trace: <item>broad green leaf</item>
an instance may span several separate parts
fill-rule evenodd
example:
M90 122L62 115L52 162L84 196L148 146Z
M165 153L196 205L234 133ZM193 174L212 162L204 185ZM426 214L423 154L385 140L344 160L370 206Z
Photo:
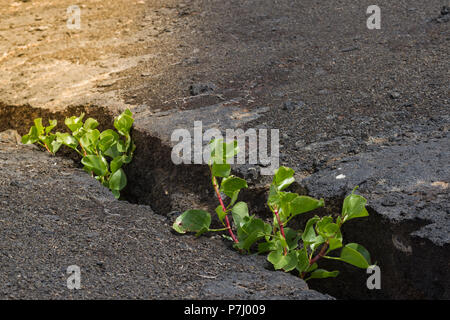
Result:
M308 278L305 280L307 281L310 279L320 279L332 277L336 277L339 273L339 271L334 271L330 272L326 270L322 269L316 269L316 270L312 272Z
M236 192L237 192L243 188L247 188L248 187L247 182L243 179L239 178L235 176L228 176L221 181L220 191L225 193L228 197L232 198Z
M83 126L83 119L85 114L83 113L81 113L81 115L79 117L73 116L69 118L66 118L65 121L66 126L73 132L77 131L79 129Z
M114 126L121 135L128 135L133 124L134 120L132 117L132 112L128 109L127 109L114 120Z
M218 164L214 163L212 166L212 175L218 177L223 177L225 178L229 176L231 172L231 166L228 164Z
M104 155L105 155L113 159L118 157L122 155L117 149L117 145L115 144L114 144L105 151L104 150Z
M308 244L313 252L321 245L326 241L324 237L320 235L319 235L315 237L312 242L309 242Z
M292 270L296 267L298 262L297 259L297 255L295 251L288 252L288 254L284 256L284 251L281 249L277 249L279 250L273 251L268 255L267 260L272 263L275 269L275 270L282 269L287 272Z
M327 254L332 251L334 250L342 247L342 235L341 238L330 238L328 239L329 243L329 246L326 253Z
M98 148L103 152L104 152L109 149L113 145L118 141L116 140L115 140L113 135L107 135L102 138L100 136L100 139L98 143Z
M318 200L308 196L298 196L294 199L293 199L290 205L290 210L292 215L294 216L311 211L324 206L324 200L322 199Z
M124 156L119 156L115 158L110 162L110 169L112 173L113 173L120 169L124 163Z
M277 208L278 213L282 222L285 222L289 216L291 211L290 205L291 201L297 197L298 195L294 193L277 191L276 186L272 185L271 190L269 195L268 204L273 208Z
M101 132L100 136L100 140L108 136L112 136L113 138L113 140L117 141L119 138L119 136L116 131L115 131L111 129L104 130L106 131Z
M236 140L229 143L225 143L222 139L212 139L209 144L211 157L210 159L212 163L221 164L226 164L228 159L232 159L236 155L238 154L239 150L238 145Z
M316 232L325 238L327 238L331 237L335 235L340 231L338 225L334 223L333 222L333 218L330 216L326 216L324 217L323 217L317 222L316 227Z
M301 237L300 234L293 229L289 228L284 228L284 230L286 238L287 245L289 250L293 250L297 248L298 244L298 240L299 241Z
M251 245L266 235L271 233L272 229L270 225L266 223L259 219L252 217L244 218L245 223L241 227L237 229L237 233L239 242L238 246L242 249L249 250Z
M316 237L316 234L314 229L314 225L317 221L321 220L316 216L310 219L309 219L305 227L305 229L302 235L302 240L306 243L312 243Z
M120 191L115 190L111 190L112 193L116 199L119 199L120 197ZM109 186L104 186L107 187Z
M62 144L62 143L56 140L56 138L50 143L49 147L50 151L55 154L60 148Z
M73 149L77 148L78 144L78 142L71 134L67 133L62 133L58 132L56 133L57 141Z
M179 216L175 221L173 225L173 229L179 233L194 232L200 232L206 229L209 229L211 222L211 216L208 212L201 210L188 210Z
M359 195L353 193L356 188L355 188L350 195L345 198L342 209L342 216L344 222L354 218L364 217L369 215L365 207L367 201L363 196Z
M45 134L48 134L55 126L56 128L57 122L57 120L49 120L49 124L50 124L49 126L45 127Z
M294 174L295 173L293 169L287 167L281 166L275 172L274 178L273 179L273 183L277 188L280 191L286 188L295 181Z
M88 130L92 130L98 127L99 124L98 121L92 118L87 118L85 122L83 128L84 126L84 129L88 131Z
M90 171L93 171L96 175L101 176L105 176L108 171L108 164L106 160L103 157L95 155L88 155L84 157L83 157L81 161L84 166Z
M270 187L267 203L272 206L277 205L278 205L280 201L280 196L277 187L273 184L271 184Z
M110 176L109 181L109 187L111 190L115 190L119 191L123 189L126 185L127 184L127 180L125 172L121 169L119 169L116 171Z
M269 241L260 243L258 245L258 253L262 253L269 252L277 250L281 248L282 250L282 247L278 239L274 239Z
M245 223L244 221L245 217L249 217L248 208L247 204L244 202L237 202L233 207L231 211L232 211L232 215L234 223L238 229L239 228L242 227Z
M117 148L119 152L123 152L123 153L127 152L128 147L127 147L126 143L122 140L118 140L117 143Z
M38 136L43 135L44 135L45 129L42 123L42 118L36 118L35 120L34 118L34 123L37 130Z
M85 150L90 150L93 154L98 144L98 140L100 136L100 132L96 129L88 131L80 138L80 144L82 145Z
M47 147L53 154L57 152L62 144L58 141L56 135L50 134L52 135L44 136L40 136L40 139Z
M32 126L29 131L29 133L23 136L21 140L22 143L25 144L31 144L35 143L39 140L38 136L38 132L36 127L34 126Z
M305 248L301 248L303 249L297 251L297 264L296 269L301 273L305 271L309 268L309 261L308 254Z
M339 260L346 262L360 268L367 269L371 265L370 260L370 255L368 251L362 246L358 244L354 243L350 243L343 247Z

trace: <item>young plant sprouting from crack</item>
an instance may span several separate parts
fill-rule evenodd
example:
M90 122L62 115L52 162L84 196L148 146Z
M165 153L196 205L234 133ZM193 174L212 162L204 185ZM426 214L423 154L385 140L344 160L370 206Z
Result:
M117 132L111 129L100 132L97 128L99 124L97 120L90 118L83 122L84 112L78 117L74 116L65 119L65 124L69 129L71 133L62 133L60 132L52 133L52 129L56 127L58 121L54 120L49 121L50 125L45 128L42 124L42 119L38 118L33 121L35 125L31 127L29 133L22 137L22 144L31 144L36 143L42 146L53 155L64 145L74 150L82 157L81 162L85 171L89 173L112 192L117 199L120 197L120 191L127 185L127 179L122 166L131 162L134 151L136 147L131 138L130 131L134 121L131 111L127 109L124 112L114 119L114 126Z
M247 252L268 253L267 260L273 265L274 269L289 272L296 270L301 278L307 280L317 278L323 278L336 277L340 271L329 271L318 268L318 261L322 258L326 259L339 260L360 268L366 269L372 264L369 252L361 245L354 243L343 244L343 238L340 227L349 220L369 216L365 207L367 200L363 197L354 193L357 187L345 198L341 213L335 219L331 216L315 216L309 219L303 230L295 230L286 226L295 217L324 206L324 200L285 191L294 181L294 170L283 166L276 170L270 188L267 204L273 214L272 222L268 223L250 214L246 203L241 201L236 203L240 190L248 187L246 181L231 174L231 166L226 162L238 153L237 141L226 144L220 139L210 141L211 153L211 159L209 165L211 173L212 184L220 204L215 211L224 228L218 229L211 229L211 214L203 210L189 210L180 215L173 224L173 229L179 233L195 232L197 237L206 232L228 231L230 236L223 236L234 242L233 246L241 252ZM225 194L230 200L226 207L221 194ZM235 234L228 218L230 213L236 230ZM341 249L340 255L330 255L334 250Z

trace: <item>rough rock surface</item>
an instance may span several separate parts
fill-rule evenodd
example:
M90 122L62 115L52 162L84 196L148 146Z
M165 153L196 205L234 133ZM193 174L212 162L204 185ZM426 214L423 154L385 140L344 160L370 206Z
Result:
M361 194L367 198L370 215L368 219L348 223L345 228L349 241L355 241L369 248L381 269L383 288L380 292L366 292L367 296L398 298L404 297L417 298L431 298L448 299L450 295L450 197L449 189L450 175L450 136L448 129L415 136L414 143L395 142L377 149L376 151L360 153L356 156L342 158L331 165L304 179L302 183L310 195L317 197L323 197L340 202L355 186L359 186L356 192ZM361 292L360 288L352 293L357 295ZM350 272L347 277L353 277Z
M309 289L304 281L295 276L268 270L264 257L242 256L230 248L219 238L180 236L172 233L169 221L164 217L154 214L150 207L115 200L111 193L79 168L75 168L73 161L58 157L53 157L30 146L16 145L17 132L11 131L0 134L0 299L132 299L136 298L147 299L331 299L331 297ZM67 288L67 268L72 265L80 266L81 273L81 290L71 290Z

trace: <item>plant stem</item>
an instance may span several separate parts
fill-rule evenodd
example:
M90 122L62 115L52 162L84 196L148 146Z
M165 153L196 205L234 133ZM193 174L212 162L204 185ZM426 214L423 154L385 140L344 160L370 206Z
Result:
M322 257L324 256L328 247L329 242L328 239L322 247L320 251L315 257L311 259L309 264L312 265L316 262Z
M215 191L218 198L223 211L226 212L227 209L226 208L224 204L218 188L217 181L215 176L212 176L212 180ZM225 215L225 218L226 226L228 230L231 237L235 243L239 243L239 242L232 231L230 223L227 215Z
M213 232L217 232L224 231L228 230L227 226L226 228L216 229L208 229L208 231Z
M53 155L53 154L50 150L47 144L45 143L41 143L39 140L38 143L39 144L44 147L45 147L45 148L49 153Z
M283 225L281 222L278 211L276 207L274 207L274 213L277 219L278 225L279 225L281 234L286 241L286 238ZM288 249L284 248L284 255L287 255L287 250Z
M322 247L320 251L314 258L310 259L309 263L309 267L310 266L317 262L321 257L325 256L327 248L328 248L329 244L329 240L328 239ZM301 276L302 280L306 274L306 272L302 272Z

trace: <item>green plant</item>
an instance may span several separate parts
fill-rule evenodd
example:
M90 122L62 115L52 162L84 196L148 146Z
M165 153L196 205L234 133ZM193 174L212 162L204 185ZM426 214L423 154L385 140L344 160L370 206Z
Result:
M36 143L42 146L53 155L64 145L74 150L82 157L81 162L85 171L89 173L103 185L109 188L116 198L120 198L120 191L127 185L127 178L121 166L130 163L135 149L135 145L132 141L130 131L134 121L131 111L127 109L124 112L114 119L114 126L117 132L111 129L100 132L97 128L99 124L97 120L90 118L83 122L84 112L78 117L74 116L65 119L65 125L69 128L70 132L60 133L62 132L51 133L52 129L57 126L57 120L49 120L50 125L45 128L42 124L42 119L38 118L33 121L35 125L31 127L29 133L22 137L22 143L27 144L31 144Z
M369 252L359 244L351 243L344 245L340 226L351 219L369 216L365 206L367 202L365 198L354 193L356 188L345 198L341 213L335 218L328 216L321 217L315 216L307 221L306 226L301 230L295 230L286 226L292 219L299 215L324 206L324 200L301 195L295 193L283 191L294 182L294 170L283 166L276 170L270 188L267 204L273 214L272 222L268 223L250 214L246 203L241 201L236 203L240 190L248 187L245 180L230 174L231 166L227 162L238 153L237 141L226 144L221 139L211 141L211 158L209 164L212 184L220 204L215 211L224 228L218 229L211 229L211 214L203 210L188 210L181 214L174 222L173 229L179 233L195 232L197 237L206 232L217 231L228 231L229 236L224 236L233 241L235 248L242 252L250 253L255 250L259 253L268 253L267 260L272 263L276 270L280 269L286 272L297 270L300 277L305 279L336 277L339 272L326 270L318 268L318 261L322 258L342 261L364 269L371 265ZM228 216L231 213L236 232L236 236L233 231ZM339 256L329 255L332 251L342 248ZM221 194L225 194L230 200L226 207Z

